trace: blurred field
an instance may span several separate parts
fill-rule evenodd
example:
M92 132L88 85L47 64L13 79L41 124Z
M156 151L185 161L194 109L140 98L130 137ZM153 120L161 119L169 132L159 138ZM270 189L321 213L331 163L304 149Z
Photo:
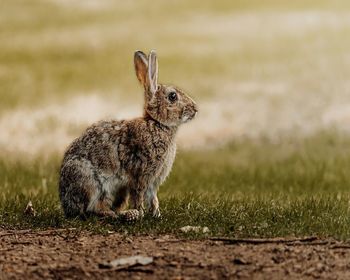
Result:
M184 147L211 147L247 138L253 139L268 138L275 141L286 136L302 137L333 128L348 132L350 116L349 72L350 26L350 5L345 1L295 1L291 3L276 1L220 1L214 4L210 1L172 1L168 2L156 1L150 5L145 1L75 1L54 0L48 1L3 1L0 13L0 97L0 150L5 152L35 155L42 152L62 152L65 146L89 124L99 119L112 117L121 118L139 115L142 105L142 93L134 74L132 59L134 49L157 49L160 61L160 80L177 84L187 90L200 105L200 114L196 121L183 127L179 136L179 143Z
M0 151L0 225L23 227L67 226L59 209L56 190L58 169L63 150L88 124L103 118L122 118L140 115L142 106L142 93L134 74L132 59L134 50L157 49L160 66L160 81L174 83L185 89L199 104L200 112L197 119L181 128L178 139L180 150L174 171L166 185L161 188L161 204L165 218L160 224L150 221L127 229L133 232L172 232L185 223L212 225L212 234L254 236L264 236L316 234L344 238L350 237L349 214L349 170L350 86L350 3L346 1L178 1L99 1L95 0L79 1L57 0L35 1L3 0L0 4ZM30 198L41 215L33 219L22 216L22 209ZM99 228L93 220L78 225Z

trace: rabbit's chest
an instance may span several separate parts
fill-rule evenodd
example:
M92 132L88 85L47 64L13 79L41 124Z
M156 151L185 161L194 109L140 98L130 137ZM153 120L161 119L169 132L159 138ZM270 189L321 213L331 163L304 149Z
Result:
M158 168L157 172L155 172L156 175L154 179L154 183L155 187L157 187L164 182L166 178L169 174L171 170L173 163L175 159L176 151L176 145L175 143L171 145L166 153L162 162Z

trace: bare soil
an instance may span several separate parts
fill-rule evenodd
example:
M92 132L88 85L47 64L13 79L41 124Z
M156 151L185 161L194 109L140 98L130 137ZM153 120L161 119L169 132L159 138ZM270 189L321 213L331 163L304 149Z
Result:
M101 235L73 230L21 231L0 230L0 279L154 279L302 279L350 279L350 244L331 240L310 239L310 240L286 242L282 239L266 240L258 243L247 240L222 241L218 240L183 240L169 235L157 236L126 236L116 233ZM142 255L155 258L153 263L147 265L125 266L114 268L100 268L99 264L123 257L133 256Z

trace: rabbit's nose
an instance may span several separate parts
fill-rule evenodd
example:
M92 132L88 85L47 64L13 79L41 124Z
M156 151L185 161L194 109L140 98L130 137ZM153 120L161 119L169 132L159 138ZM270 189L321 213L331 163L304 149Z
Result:
M196 104L194 104L193 111L193 117L191 118L195 118L198 112L198 108Z

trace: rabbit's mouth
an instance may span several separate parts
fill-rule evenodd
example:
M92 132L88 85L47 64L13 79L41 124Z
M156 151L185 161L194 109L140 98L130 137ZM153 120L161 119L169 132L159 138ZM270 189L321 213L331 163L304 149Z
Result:
M187 115L183 115L185 116L182 116L182 121L181 119L182 123L185 123L191 120L191 117Z
M189 106L185 107L182 113L181 120L182 123L185 123L195 118L196 114L197 114L198 110L197 106L194 104L193 106Z
M198 111L194 111L193 114L189 115L186 114L182 116L182 120L181 118L182 123L185 123L191 121L196 116L197 112Z

